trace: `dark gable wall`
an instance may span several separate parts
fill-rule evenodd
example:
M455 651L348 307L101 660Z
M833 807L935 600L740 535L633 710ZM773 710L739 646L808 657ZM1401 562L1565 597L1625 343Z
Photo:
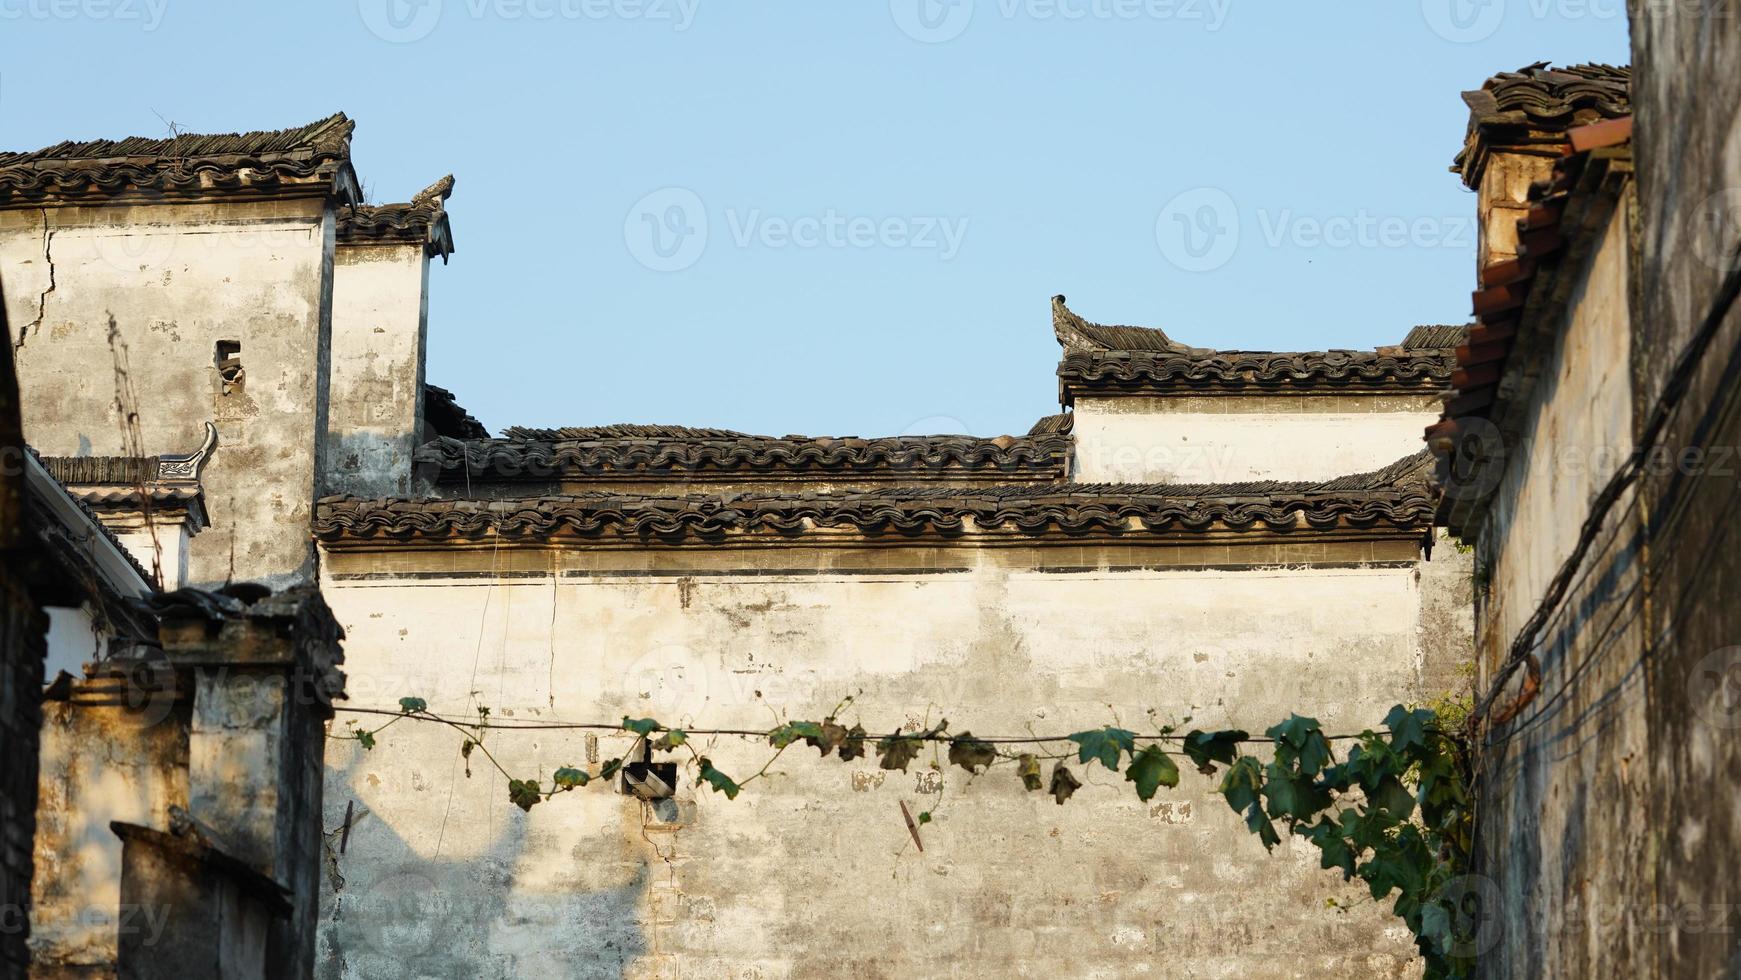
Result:
M26 977L28 960L26 909L30 898L38 775L38 739L47 619L29 593L25 563L23 442L10 336L6 329L4 303L0 304L0 384L0 747L0 856L0 980Z
M1741 444L1741 356L1741 309L1731 306L1663 442L1670 447L1728 447L1729 457L1713 457L1710 472L1687 476L1668 471L1645 482L1648 521L1646 636L1656 638L1643 652L1650 699L1653 830L1658 835L1654 902L1684 915L1701 910L1704 927L1685 925L1663 935L1654 975L1664 977L1741 977L1741 945L1736 944L1741 880L1735 873L1741 834L1741 705L1724 705L1720 682L1732 700L1741 674L1741 620L1741 465L1732 454ZM1637 122L1635 142L1641 211L1633 310L1634 366L1641 411L1647 411L1672 371L1672 362L1716 304L1723 273L1712 245L1733 251L1741 237L1741 5L1732 0L1668 3L1634 1L1631 6Z

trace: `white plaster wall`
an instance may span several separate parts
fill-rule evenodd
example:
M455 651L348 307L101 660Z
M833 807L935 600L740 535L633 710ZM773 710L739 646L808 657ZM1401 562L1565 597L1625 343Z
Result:
M340 245L335 253L328 470L324 484L330 492L347 492L365 496L407 495L412 490L411 454L417 445L423 372L428 261L421 245Z
M1381 909L1319 867L1315 849L1290 840L1270 856L1188 763L1181 786L1143 805L1117 774L1075 767L1087 784L1066 807L1023 790L1008 764L970 782L962 772L881 772L872 758L844 765L798 746L733 802L682 781L678 803L664 814L597 786L521 811L508 803L505 780L475 754L467 776L456 731L401 721L366 752L354 740L329 743L325 827L334 833L355 804L347 851L335 859L323 897L319 977L612 977L1413 976L1410 945ZM435 712L466 717L481 703L502 720L592 720L649 715L688 727L771 727L778 718L819 718L847 694L858 700L844 716L878 732L948 716L955 731L1066 733L1118 720L1142 731L1192 715L1192 726L1264 728L1297 709L1340 731L1376 725L1391 704L1421 695L1421 591L1415 567L1046 573L1001 567L988 557L971 570L817 575L593 572L505 579L325 580L323 590L344 628L351 705L392 707L400 696L424 697ZM591 766L627 749L628 739L573 731L497 732L486 743L514 773L545 778L560 765ZM722 737L699 744L722 770L743 779L769 756L768 746ZM918 853L897 807L932 808L945 794ZM1331 896L1360 906L1347 914L1325 909Z
M92 609L88 605L77 607L47 607L49 622L44 674L44 682L52 682L62 670L76 678L84 677L84 664L101 659L107 655L109 637L105 631L98 629Z
M0 210L0 268L5 270L7 314L15 342L26 438L43 454L68 456L192 451L203 442L205 422L216 421L220 444L202 474L213 527L191 545L191 578L196 584L219 585L233 573L281 586L312 577L312 552L307 532L324 442L333 218L324 201L317 200ZM242 391L223 394L214 360L217 340L239 341L246 378ZM116 410L118 366L126 370L128 408L137 413L139 445L129 446L124 416Z
M162 587L167 592L186 586L189 581L189 559L192 536L185 521L171 523L160 524L153 529L143 527L136 529L112 529L122 545L147 573L153 570L155 560L162 575Z
M1377 469L1421 450L1423 429L1439 419L1439 403L1430 396L1340 395L1292 396L1077 397L1074 412L1074 479L1084 482L1221 483L1262 479L1319 480Z
M167 819L167 806L187 801L185 723L175 720L167 700L154 699L143 706L96 708L53 701L44 705L40 749L41 768L34 849L30 945L34 962L32 976L97 976L112 971L119 929L131 930L153 942L167 927L167 909L120 905L123 843L110 827L112 820L161 827Z

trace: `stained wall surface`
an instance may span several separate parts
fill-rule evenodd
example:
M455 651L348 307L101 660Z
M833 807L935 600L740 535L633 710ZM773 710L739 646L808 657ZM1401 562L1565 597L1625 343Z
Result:
M1311 845L1288 841L1270 856L1188 763L1180 787L1141 804L1121 775L1072 765L1086 784L1067 806L1023 789L1008 763L972 780L959 768L932 772L928 753L907 774L824 758L796 745L733 802L683 777L674 804L647 805L597 785L521 812L509 803L506 780L452 730L408 721L381 732L373 751L347 740L329 749L325 810L330 845L353 807L348 847L333 859L324 895L319 976L586 977L1414 976L1411 944L1381 908L1321 869ZM1440 548L1430 576L1415 561L1417 543L1349 544L1360 560L1303 566L1234 558L1232 549L908 549L734 552L496 552L327 555L322 589L344 626L352 705L393 707L401 696L423 697L435 713L471 717L480 704L505 723L652 716L674 726L769 728L780 719L819 718L850 694L843 716L876 732L948 718L954 732L1062 734L1117 721L1149 732L1166 723L1261 729L1295 711L1315 714L1333 732L1375 726L1392 703L1422 700L1440 660L1468 648L1427 636L1456 619L1459 553ZM511 773L547 779L557 766L597 767L629 743L609 733L542 730L492 733L485 744ZM742 781L773 751L752 740L698 737L697 750ZM900 815L900 804L936 812L917 851ZM1325 909L1331 897L1358 904L1347 914Z
M232 573L277 587L311 579L313 554L306 535L324 448L334 222L327 205L319 199L275 202L44 208L0 210L0 266L7 270L6 304L17 354L26 439L45 456L136 455L191 452L203 443L205 422L216 422L220 444L202 474L213 527L190 543L189 582L201 586L221 585ZM233 344L243 373L236 384L226 384L219 371L220 343ZM137 415L136 443L118 402Z

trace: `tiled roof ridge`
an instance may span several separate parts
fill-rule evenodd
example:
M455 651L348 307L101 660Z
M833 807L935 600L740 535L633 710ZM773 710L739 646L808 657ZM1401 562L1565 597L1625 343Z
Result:
M1230 357L1278 356L1289 357L1330 353L1343 353L1364 349L1332 349L1328 351L1279 351L1203 348L1193 347L1174 341L1160 328L1128 326L1108 326L1088 321L1068 308L1065 295L1052 296L1054 334L1067 354L1074 352L1110 355L1164 353L1203 359ZM1380 352L1396 347L1414 349L1454 346L1443 342L1448 331L1467 331L1467 325L1425 324L1412 327L1401 343L1370 349Z
M1465 324L1432 324L1418 325L1411 329L1399 346L1405 350L1452 350L1466 342L1471 325Z
M33 202L56 198L81 199L139 192L167 198L199 198L212 193L250 192L281 193L288 182L299 193L331 193L348 202L359 197L350 161L350 140L355 124L341 112L306 125L287 129L224 134L180 134L164 138L130 137L119 140L66 141L30 152L0 152L0 206L14 201Z
M40 456L41 461L52 477L64 485L81 485L102 484L126 485L157 482L160 456L101 456L79 457Z
M490 439L488 429L474 416L458 404L456 395L451 390L425 382L423 386L423 408L425 424L439 436L466 439Z
M447 175L414 196L410 202L382 204L355 204L339 210L337 235L340 242L349 244L390 242L424 244L429 255L442 257L444 263L454 251L451 230L445 210L445 203L452 193L455 177Z
M1426 479L1431 457L1424 451L1377 470L1324 481L1260 481L1220 485L1041 484L970 488L905 487L835 494L815 493L660 496L618 493L590 493L509 500L324 497L317 503L314 534L323 541L384 536L396 539L482 536L489 532L518 537L539 537L558 533L704 541L732 531L765 531L793 537L817 528L845 528L875 535L958 534L971 521L976 528L1032 535L1132 534L1172 530L1278 530L1391 527L1412 532L1430 524L1433 506Z
M1028 436L1039 436L1057 434L1066 435L1073 432L1074 418L1073 413L1057 413L1043 417L1035 422L1028 432Z
M126 158L188 159L224 156L256 156L297 153L325 154L348 157L350 140L356 124L341 111L308 124L281 129L252 131L244 133L176 134L169 137L128 137L117 140L64 141L35 151L21 152L0 151L0 168L26 163L54 161L105 161Z
M1239 392L1334 391L1381 392L1432 392L1442 389L1456 361L1450 350L1389 348L1371 351L1345 350L1292 353L1226 351L1203 357L1123 352L1066 354L1057 369L1067 405L1077 389L1134 393L1157 392L1178 394Z
M1162 330L1158 328L1098 324L1087 320L1069 309L1065 295L1059 294L1051 298L1054 335L1066 353L1118 350L1169 352L1179 354L1190 354L1201 350L1175 342Z
M414 461L476 477L498 472L512 475L601 474L672 474L810 471L843 472L930 470L936 472L1023 472L1061 475L1071 442L1063 431L1037 435L984 438L967 436L898 436L878 438L728 435L674 437L618 436L583 439L505 439L474 440L438 439L418 448ZM714 433L725 430L687 430ZM609 427L634 431L637 427Z
M502 438L515 441L544 442L624 439L764 439L777 437L755 435L730 429L676 425L620 423L594 426L554 427L537 427L511 426L503 430Z
M1519 147L1542 146L1541 152L1551 152L1565 141L1565 131L1579 126L1630 115L1631 67L1589 62L1555 69L1547 62L1539 62L1511 72L1500 72L1484 82L1481 88L1461 94L1471 112L1464 147L1450 167L1472 188L1479 184L1491 144Z

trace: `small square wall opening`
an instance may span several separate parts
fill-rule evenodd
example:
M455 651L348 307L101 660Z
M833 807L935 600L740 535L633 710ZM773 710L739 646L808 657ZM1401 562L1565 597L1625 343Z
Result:
M618 792L645 800L671 799L674 795L677 782L677 765L673 762L628 762L623 767Z

